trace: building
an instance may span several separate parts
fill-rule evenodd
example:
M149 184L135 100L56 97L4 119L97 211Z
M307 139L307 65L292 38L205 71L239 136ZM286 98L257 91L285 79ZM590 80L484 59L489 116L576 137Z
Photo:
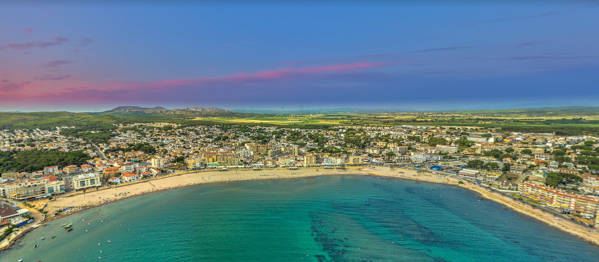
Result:
M238 159L235 154L231 151L223 151L219 152L204 152L204 158L206 161L206 163L222 166L230 166L237 165L238 163Z
M565 209L588 218L595 217L599 208L599 199L593 198L586 196L570 193L562 190L556 189L542 185L529 182L521 182L518 188L522 195L546 204L553 207Z
M101 186L101 182L99 174L95 173L86 173L88 174L83 174L72 177L71 184L72 182L72 187L74 190L78 190Z
M254 154L259 155L267 155L269 150L270 150L270 145L268 144L249 143L248 143L244 146Z
M151 159L151 167L156 168L163 168L166 163L165 159L160 157L156 157Z
M305 167L314 166L317 164L316 157L316 155L312 153L309 153L304 156L304 165Z
M347 164L350 165L358 165L362 164L362 157L360 156L353 156L353 155L348 157L348 161Z
M477 177L479 175L480 171L472 169L461 169L458 174L461 176L472 177Z
M197 157L191 157L193 158L189 158L185 159L185 162L188 169L192 169L201 168L205 166L204 159Z
M45 177L40 180L45 181L46 185L46 187L45 191L47 196L65 193L66 188L65 187L65 182L60 180L58 180L56 176L47 176Z
M117 175L120 173L120 167L106 167L108 168L104 168L102 172L102 178L105 179L116 176Z
M35 198L41 198L46 196L46 185L45 181L26 181L28 182L1 185L0 192L3 197L12 199L17 200L23 200Z
M67 166L63 168L63 172L68 175L76 173L78 171L78 167L75 165L70 165L68 166Z
M46 166L48 167L44 167L43 172L43 173L47 175L50 174L56 174L60 171L59 170L58 166Z
M458 147L456 146L438 145L437 144L435 152L436 151L440 153L444 153L449 154L457 153L458 149Z
M415 163L422 163L426 162L429 158L429 155L425 154L419 153L418 154L414 154L410 156L410 160Z
M5 202L1 202L0 205L0 221L2 221L6 219L9 219L16 216L20 215L16 207L14 207L9 204Z
M139 176L137 174L130 172L126 172L121 175L121 181L124 182L131 182L139 180Z
M120 178L118 177L112 177L108 179L108 183L113 184L120 184L121 182Z
M92 166L87 164L83 164L82 166L81 164L81 171L87 173L92 171L93 170Z

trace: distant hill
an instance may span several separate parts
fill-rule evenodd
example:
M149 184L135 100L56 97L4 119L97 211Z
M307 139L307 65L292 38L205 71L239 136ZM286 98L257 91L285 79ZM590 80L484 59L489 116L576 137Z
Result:
M593 106L566 106L564 107L554 107L532 108L509 109L491 110L460 111L467 113L474 113L497 114L503 115L518 114L532 115L541 116L551 116L570 115L575 114L590 115L594 115L599 114L599 107Z
M181 110L185 111L194 112L195 112L207 114L222 114L231 113L231 111L218 108L214 107L205 107L207 108L201 107L189 107Z
M205 117L242 117L249 114L242 113L238 113L223 109L214 107L189 107L181 109L167 109L163 107L150 107L128 106L120 106L110 110L98 113L102 115L108 115L124 117L136 117L165 118L182 118Z
M167 109L159 106L151 108L148 108L136 106L120 106L113 109L104 112L107 113L117 113L115 112L123 113L136 112L157 113L164 113L170 110Z

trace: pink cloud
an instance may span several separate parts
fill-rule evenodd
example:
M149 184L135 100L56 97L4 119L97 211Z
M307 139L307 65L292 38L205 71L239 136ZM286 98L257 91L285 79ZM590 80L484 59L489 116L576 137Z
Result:
M53 38L47 41L34 41L18 43L10 43L4 46L0 46L0 50L6 49L10 49L18 51L26 51L33 48L46 48L52 46L60 45L65 43L69 41L69 39L64 37L58 37Z
M45 67L51 68L55 68L60 67L64 65L69 64L72 62L68 60L52 60L42 65Z
M39 77L35 78L38 80L47 81L54 81L63 80L67 79L71 77L71 75L47 75Z
M118 82L97 84L73 81L69 79L70 75L49 76L39 77L38 81L27 86L24 92L23 88L12 89L10 93L0 91L0 101L52 101L57 102L61 101L78 102L100 102L108 100L128 101L132 99L138 99L149 94L161 94L165 92L173 91L172 89L183 87L188 88L207 88L221 86L220 84L237 84L241 85L258 81L268 81L282 79L291 80L295 77L303 77L371 69L385 66L385 63L365 62L354 62L356 63L338 64L310 67L265 70L252 73L241 73L211 77L204 77L184 79L171 79L149 82L134 82L128 83ZM44 82L50 80L61 81L59 85Z
M31 34L33 30L32 28L25 28L24 31L26 34Z
M5 79L1 80L0 81L0 92L4 92L18 90L22 88L29 83L27 82L15 82Z
M342 64L338 64L323 66L296 68L290 68L269 70L265 70L252 73L241 73L230 75L185 79L174 79L158 81L146 83L136 83L123 86L123 88L168 88L180 86L189 86L193 85L206 87L206 85L212 83L227 82L244 83L261 80L264 81L273 80L300 75L332 73L360 70L384 66L384 63L366 62L355 62L357 63Z

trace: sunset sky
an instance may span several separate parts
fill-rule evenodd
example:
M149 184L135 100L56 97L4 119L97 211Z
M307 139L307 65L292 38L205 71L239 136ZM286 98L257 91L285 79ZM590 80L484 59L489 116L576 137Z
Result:
M274 5L271 1L249 6L236 1L226 5L157 1L142 5L140 1L112 2L108 5L93 4L77 5L75 0L52 5L26 4L0 4L0 111L67 110L102 110L121 105L181 107L188 106L218 106L232 109L353 108L403 110L428 110L585 105L599 105L599 1L534 1L526 5L513 0L481 5L471 1L435 1L427 5L415 3L392 5L385 1L366 6L366 2L335 2L337 6L303 2L286 5Z

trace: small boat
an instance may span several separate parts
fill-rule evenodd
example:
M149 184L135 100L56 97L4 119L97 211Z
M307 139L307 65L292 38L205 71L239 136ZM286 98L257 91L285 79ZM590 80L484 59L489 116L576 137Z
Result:
M34 248L38 248L39 247L38 243L35 243Z
M51 239L55 239L56 237L57 236L52 236Z
M70 222L69 224L65 224L64 223L63 228L67 229L72 227L72 225Z
M25 261L21 258L22 259L18 259L17 262L21 262Z
M45 236L43 236L42 235L41 240L45 240Z
M65 230L68 232L70 232L74 229L71 227Z

